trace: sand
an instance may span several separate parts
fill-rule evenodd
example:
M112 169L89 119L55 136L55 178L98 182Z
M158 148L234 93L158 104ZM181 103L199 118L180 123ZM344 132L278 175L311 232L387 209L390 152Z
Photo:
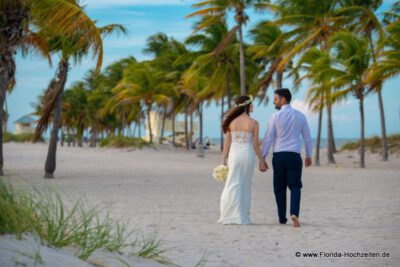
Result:
M76 251L72 247L60 249L48 247L40 242L40 239L36 236L28 234L30 235L23 235L19 241L14 235L5 235L0 237L0 266L4 267L13 266L43 266L56 267L60 266L77 267L98 267L103 266L126 267L127 263L137 267L164 267L165 265L160 264L151 260L143 259L131 256L117 254L99 250L94 251L86 261L81 260L74 255Z
M366 159L367 169L359 169L357 152L336 154L337 165L328 165L325 161L326 155L322 153L322 166L304 169L300 219L301 227L295 229L290 222L285 226L278 223L276 207L272 185L272 172L262 173L255 171L252 184L252 200L251 217L254 225L226 226L217 224L219 213L219 198L224 185L211 179L211 171L220 161L220 155L216 148L212 151L207 151L205 158L197 158L195 151L187 152L182 149L173 149L165 146L158 149L147 148L142 150L65 147L58 147L56 179L43 180L43 168L47 150L47 144L22 144L6 143L4 147L6 177L16 185L45 183L55 187L63 194L74 197L84 196L90 203L106 203L114 217L130 221L130 228L137 229L148 235L156 234L171 249L165 254L175 263L182 266L194 266L203 255L207 254L207 266L398 266L400 261L400 157L393 154L389 162L381 162L379 155L367 154ZM316 253L320 257L308 258L302 253ZM386 254L384 258L372 253ZM295 256L300 251L300 257Z

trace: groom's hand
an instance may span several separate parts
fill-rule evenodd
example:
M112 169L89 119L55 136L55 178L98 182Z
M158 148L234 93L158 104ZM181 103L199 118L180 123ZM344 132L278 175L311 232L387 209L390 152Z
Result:
M310 167L312 165L312 161L311 157L307 157L305 160L305 167Z

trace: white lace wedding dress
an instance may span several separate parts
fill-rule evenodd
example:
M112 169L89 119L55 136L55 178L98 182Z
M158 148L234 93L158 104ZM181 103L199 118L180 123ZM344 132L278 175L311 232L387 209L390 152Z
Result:
M255 155L253 145L253 133L245 131L231 131L232 140L228 157L228 175L223 192L222 192L220 204L220 218L218 223L227 224L251 224L250 216L251 194L251 182L254 170L255 160Z

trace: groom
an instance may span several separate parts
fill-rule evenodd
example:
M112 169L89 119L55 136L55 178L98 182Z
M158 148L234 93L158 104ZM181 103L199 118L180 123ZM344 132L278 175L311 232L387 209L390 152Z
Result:
M309 127L305 115L299 111L291 107L291 94L288 89L284 88L275 90L274 99L274 104L278 112L274 113L270 118L268 128L263 141L262 152L265 160L272 144L273 148L273 156L272 160L273 170L273 180L274 192L278 210L279 222L285 225L287 221L286 214L286 192L288 186L291 192L290 203L290 212L294 227L300 227L299 216L302 183L301 179L302 171L302 160L300 155L301 149L301 141L300 136L304 139L306 153L305 164L306 168L312 165L312 146Z

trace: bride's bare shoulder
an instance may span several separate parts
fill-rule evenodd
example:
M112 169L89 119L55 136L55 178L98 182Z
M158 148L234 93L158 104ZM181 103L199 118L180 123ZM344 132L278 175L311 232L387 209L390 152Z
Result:
M252 118L251 119L251 120L254 125L258 125L259 124L257 120Z

